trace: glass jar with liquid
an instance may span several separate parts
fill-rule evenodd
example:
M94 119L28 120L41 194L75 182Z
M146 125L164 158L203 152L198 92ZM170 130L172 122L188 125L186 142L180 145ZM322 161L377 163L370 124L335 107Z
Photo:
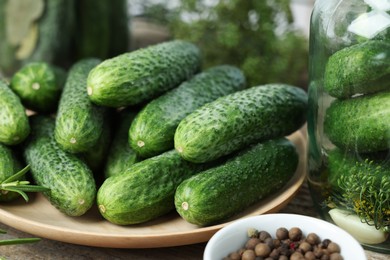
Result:
M375 251L390 253L390 101L390 0L316 0L312 14L310 28L309 87L308 144L308 181L311 194L321 216L325 219L336 224L350 233L366 248Z

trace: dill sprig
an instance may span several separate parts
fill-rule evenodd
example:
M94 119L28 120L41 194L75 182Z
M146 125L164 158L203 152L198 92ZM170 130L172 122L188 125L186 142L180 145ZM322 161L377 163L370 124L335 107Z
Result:
M339 206L351 211L358 215L362 221L379 229L386 231L390 231L390 169L373 160L367 159L361 161L355 160L358 158L348 158L344 157L341 166L338 170L337 188L333 190L329 205Z

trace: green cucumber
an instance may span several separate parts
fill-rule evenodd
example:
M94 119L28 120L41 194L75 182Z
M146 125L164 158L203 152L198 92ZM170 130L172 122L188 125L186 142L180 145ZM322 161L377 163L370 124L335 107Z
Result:
M81 60L74 64L69 71L67 80L60 98L56 120L55 135L56 140L64 150L74 153L85 152L92 148L97 142L102 133L104 116L107 109L102 107L97 106L90 101L86 92L86 82L88 74L92 68L99 64L99 59L90 58Z
M294 144L285 138L281 138L250 146L251 147L241 151L222 165L209 169L189 178L181 183L178 187L175 194L175 207L180 216L190 223L203 226L219 223L224 220L241 212L248 207L282 188L291 178L296 170L298 165L299 157Z
M69 59L71 52L71 38L72 40L74 26L78 26L74 23L75 11L75 0L58 0L54 1L45 1L45 10L43 14L37 22L39 31L37 44L34 49L31 55L22 62L27 63L34 61L42 61L57 65L58 66L65 66L70 59Z
M130 126L136 114L133 107L129 107L121 111L118 116L118 124L116 128L117 130L113 135L112 142L110 146L108 154L104 171L105 178L124 173L128 167L141 160L134 150L129 146L128 141L128 134Z
M8 1L4 1L0 1L0 38L2 39L0 42L0 77L3 73L3 75L10 76L18 69L19 63L16 59L15 54L17 48L11 44L7 38L7 24L6 20L7 14L6 10L7 10Z
M145 101L150 100L175 87L193 75L200 68L200 51L196 46L190 43L178 40L158 44L134 51L122 54L113 58L104 61L91 71L88 77L88 93L91 100L96 104L104 106L119 107L139 104Z
M357 94L365 94L377 92L383 90L388 89L390 85L390 44L385 41L375 41L368 41L345 48L337 52L330 57L326 66L324 78L324 84L325 90L332 96L338 98L347 98Z
M245 85L245 78L241 71L236 67L225 65L214 67L196 75L176 88L153 100L149 103L139 112L131 125L129 132L129 138L130 146L142 157L151 157L173 148L175 131L181 120L196 109L209 102L213 101L219 97L224 96L243 89Z
M379 151L389 149L390 117L390 91L361 96L350 99L333 101L330 106L326 111L324 122L324 132L332 143L338 147L347 150L356 151L360 153Z
M103 171L104 165L105 165L108 154L112 136L112 130L111 125L112 121L111 119L112 113L107 112L104 119L103 125L102 132L95 145L87 151L80 154L90 168L93 172L95 176L95 179L101 179Z
M11 147L7 147L6 145L0 144L0 183L21 170L23 168L21 163L15 152ZM19 197L19 194L15 192L8 192L0 191L0 202L9 201L11 201Z
M156 218L174 210L174 194L177 186L184 180L200 171L205 169L206 164L194 164L184 160L180 156L174 149L154 157L146 159L133 165L127 169L125 173L107 178L98 191L97 200L99 210L103 217L114 224L123 225L142 223Z
M243 148L249 144L256 143L263 140L281 137L290 134L298 129L305 122L307 103L307 94L300 88L282 84L269 84L250 88L219 98L212 102L208 103L196 110L181 121L175 132L174 141L175 148L184 159L194 162L199 163L210 161L218 158Z
M118 0L109 2L110 14L110 34L109 53L109 57L117 56L124 53L128 51L130 47L130 36L131 38L130 30L131 16L129 12L128 1L126 0Z
M21 102L19 97L13 92L5 81L0 79L0 143L8 145L15 145L21 143L29 135L30 131L30 127L28 119L26 114L25 109Z
M91 0L76 1L76 20L77 24L75 41L76 51L78 59L83 58L94 57L102 59L105 59L119 55L129 50L129 36L130 32L129 25L129 17L127 4L127 0L114 0L116 1L103 0L97 1ZM99 40L99 44L95 43Z
M106 59L108 56L110 37L110 7L111 1L105 0L101 0L97 1L93 0L76 1L76 19L77 23L76 34L77 32L76 41L76 50L78 58L79 59L94 57L102 59ZM99 44L95 44L98 39Z
M47 113L54 112L57 108L62 89L66 79L66 73L63 69L48 64L44 62L33 62L25 65L13 75L10 87L20 98L25 107L40 113Z
M32 133L25 144L24 153L25 159L30 166L33 180L39 185L47 187L51 191L43 192L44 196L60 211L69 216L80 216L87 212L95 202L96 192L96 187L91 170L78 156L67 152L62 149L54 139L54 135L55 119L40 115L31 116Z

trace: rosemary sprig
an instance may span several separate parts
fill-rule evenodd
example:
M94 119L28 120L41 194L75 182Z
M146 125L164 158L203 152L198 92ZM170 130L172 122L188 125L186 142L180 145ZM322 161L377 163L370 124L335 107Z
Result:
M32 243L37 242L41 240L40 238L16 238L18 239L14 239L0 240L0 246L6 245L23 244L28 243ZM8 233L4 230L0 229L0 234L5 234Z
M19 194L23 197L27 203L29 199L26 192L44 192L50 190L50 189L42 186L29 184L31 182L24 180L19 180L29 171L30 167L28 164L26 167L1 182L0 183L0 194L8 192L15 192ZM40 238L15 238L17 239L12 239L0 240L0 246L8 245L31 243L37 242L41 240ZM0 229L0 234L5 234L7 231Z
M33 243L37 242L41 240L40 238L18 238L16 239L0 240L0 246L8 245L23 244L29 243Z
M27 192L44 192L49 190L50 189L43 186L35 185L30 184L30 182L25 180L19 180L29 171L30 167L29 165L28 165L18 172L1 182L0 183L0 192L4 193L5 192L15 192L19 194L23 197L27 203L29 199L26 193Z

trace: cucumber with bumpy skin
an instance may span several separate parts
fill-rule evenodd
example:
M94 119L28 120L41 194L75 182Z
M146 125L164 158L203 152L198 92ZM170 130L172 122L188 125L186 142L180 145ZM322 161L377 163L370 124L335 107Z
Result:
M388 89L390 85L390 44L385 41L377 41L371 40L345 48L337 52L330 57L325 69L324 82L325 90L332 96L338 98L347 98L357 94L366 94Z
M333 144L340 148L361 153L385 150L389 148L389 142L390 124L388 119L390 118L390 110L388 109L390 105L390 91L361 96L350 99L333 101L330 106L326 111L324 123L324 132Z
M98 191L97 198L98 207L103 217L114 224L125 225L141 223L154 219L167 213L174 210L174 194L177 186L185 179L205 169L206 164L194 164L184 160L180 156L174 149L157 156L146 159L133 165L125 171L127 172L107 178Z
M88 77L88 82L87 86L89 97L94 103L102 106L119 107L139 104L145 101L150 100L175 87L192 76L200 68L200 51L196 46L188 42L177 40L151 45L149 47L126 53L120 55L104 61L91 71Z
M74 64L69 71L67 80L60 99L56 118L55 135L56 140L64 150L74 153L86 152L94 146L97 142L102 133L104 117L107 108L97 106L90 101L86 92L86 82L88 74L92 68L99 64L100 60L92 58L81 60Z
M128 168L135 163L141 161L141 160L134 150L129 146L128 141L128 134L130 126L136 114L133 107L129 107L119 112L118 119L118 124L116 130L113 134L113 138L111 144L109 148L107 159L104 171L105 178L124 173L126 170Z
M30 131L30 127L28 119L26 114L25 109L21 102L19 97L12 91L8 85L4 80L0 79L0 143L8 145L15 145L20 143L29 135Z
M15 152L11 147L7 147L6 145L0 144L0 183L21 170L23 168L21 163ZM19 197L19 194L15 192L5 192L0 190L0 202L3 201L11 201Z
M67 62L71 53L71 42L74 26L75 26L74 21L75 0L58 0L54 1L45 1L45 11L38 21L38 28L39 32L37 45L36 45L32 54L24 60L24 64L34 61L43 61L60 66L65 66Z
M25 65L13 75L10 85L12 89L20 98L25 107L40 113L47 113L54 112L57 108L62 89L66 79L66 73L63 69L48 64L44 62L33 62Z
M93 0L76 1L77 35L77 39L76 50L78 59L93 57L101 59L105 59L108 57L109 45L111 33L110 28L110 6L112 1L104 0L95 1ZM99 40L99 44L95 44L97 40Z
M102 179L103 175L103 171L106 161L108 155L109 149L111 143L112 131L111 125L112 121L110 117L112 116L111 111L107 112L104 119L102 132L95 145L87 151L80 154L90 168L93 172L96 179Z
M62 149L54 139L54 129L55 123L54 119L40 115L36 115L31 117L32 132L25 145L24 151L24 155L27 162L31 167L31 173L34 181L39 185L49 188L51 190L43 193L46 198L58 209L62 212L70 216L78 216L83 215L95 203L96 187L91 170L78 156L67 152Z
M277 191L291 179L298 165L299 157L296 151L294 144L285 138L275 139L254 145L247 149L241 151L231 159L219 166L207 170L185 180L178 187L175 194L175 207L179 214L187 221L194 224L203 226L217 223L222 221L229 217L239 213L256 202Z
M218 98L243 89L245 85L245 78L241 71L236 67L225 65L221 65L209 69L196 75L176 88L153 100L149 103L139 112L131 125L129 132L129 139L130 145L141 157L151 157L173 148L174 144L173 142L175 131L178 125L183 118L201 106Z
M194 162L199 163L210 161L238 150L250 144L269 139L286 136L297 130L305 121L307 105L307 94L300 88L282 84L268 84L247 89L222 97L199 108L182 120L176 130L174 138L174 142L175 148L184 159Z

